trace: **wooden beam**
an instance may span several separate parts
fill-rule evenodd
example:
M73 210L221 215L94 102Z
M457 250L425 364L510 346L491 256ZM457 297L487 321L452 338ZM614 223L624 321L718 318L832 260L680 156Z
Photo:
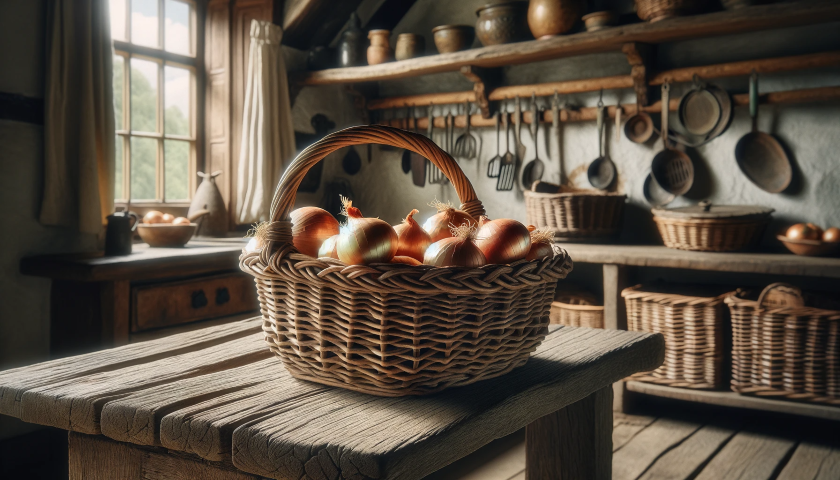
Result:
M631 67L631 77L633 80L633 87L635 91L638 105L645 106L648 104L648 73L650 69L650 62L653 57L651 53L653 48L650 45L633 42L622 45L622 51L625 55Z
M816 0L755 6L738 10L674 18L662 22L648 23L644 22L592 32L585 32L546 39L486 47L371 66L345 68L290 74L291 80L307 85L317 85L375 80L380 81L445 72L457 71L464 65L489 68L536 62L585 54L618 51L628 42L633 42L654 44L804 25L826 23L840 20L840 2L828 0Z
M285 0L283 7L283 15L282 26L284 31L282 40L282 44L301 49L307 49L313 46L326 44L330 42L346 23L348 17L360 4L362 0L343 0L339 2L328 0Z
M461 66L460 73L473 83L473 90L475 97L475 102L478 106L481 112L481 116L486 119L491 117L490 106L489 104L488 91L492 90L500 83L501 77L501 69L485 69L480 67L466 66Z

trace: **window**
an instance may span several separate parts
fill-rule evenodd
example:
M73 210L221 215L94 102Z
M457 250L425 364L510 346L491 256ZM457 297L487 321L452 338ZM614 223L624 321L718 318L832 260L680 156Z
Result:
M196 4L189 0L109 0L112 36L115 52L113 63L116 136L116 173L115 200L121 204L129 200L133 203L186 203L194 190L196 166L197 111L198 85L196 73L199 69Z

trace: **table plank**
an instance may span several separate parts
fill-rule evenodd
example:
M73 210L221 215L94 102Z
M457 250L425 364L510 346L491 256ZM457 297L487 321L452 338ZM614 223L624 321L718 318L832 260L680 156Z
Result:
M714 455L736 434L737 430L728 426L705 425L677 446L664 454L641 476L639 480L680 480L693 478Z
M774 478L778 468L787 459L789 452L797 445L795 440L774 437L764 433L758 433L747 431L743 431L734 436L698 475L696 480L717 480L727 478L736 478L746 480L768 480Z
M635 371L652 369L662 361L663 337L608 330L555 327L526 365L496 380L448 390L430 397L381 398L337 389L322 395L314 395L292 413L271 416L236 428L233 433L233 464L244 471L273 478L302 478L304 474L313 479L340 478L420 478L500 437L511 433L539 418L577 401Z

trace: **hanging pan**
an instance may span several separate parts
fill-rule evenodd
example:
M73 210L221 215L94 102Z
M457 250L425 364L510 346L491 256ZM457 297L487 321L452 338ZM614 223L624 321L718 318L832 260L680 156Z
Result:
M588 179L591 185L597 189L602 190L608 189L614 181L616 176L616 170L615 165L610 158L609 155L604 153L604 126L605 108L602 100L599 99L597 110L597 120L599 151L599 157L594 160L589 166L587 172Z
M648 113L641 111L640 105L637 96L636 113L627 119L624 125L624 132L627 138L633 142L639 144L644 144L650 139L654 131L653 121Z
M721 106L715 94L710 91L697 75L693 76L694 87L682 96L679 104L678 113L679 118L683 126L688 133L698 136L706 136L715 129L721 118Z
M651 171L653 178L664 190L675 195L683 195L691 188L694 178L694 171L692 162L684 152L669 147L668 139L668 125L670 93L670 86L667 82L662 87L662 96L661 105L663 150L656 154L652 162Z
M747 178L760 188L771 193L780 193L788 187L792 179L792 168L785 151L775 138L768 134L758 131L757 126L758 92L758 83L757 74L753 70L750 80L749 96L750 100L750 114L752 118L752 131L741 138L735 147L735 156L739 167Z

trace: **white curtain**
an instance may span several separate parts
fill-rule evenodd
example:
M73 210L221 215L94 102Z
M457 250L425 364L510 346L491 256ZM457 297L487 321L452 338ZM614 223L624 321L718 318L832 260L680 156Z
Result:
M45 148L44 190L40 214L41 224L70 227L86 233L101 233L106 216L113 211L115 154L114 150L115 136L112 78L112 51L107 0L49 0L47 7L47 46L44 141Z
M246 86L241 146L239 156L236 198L237 218L238 224L247 224L268 219L272 196L284 168L284 163L292 159L295 153L294 135L286 71L281 44L282 28L269 22L253 20L251 27L251 41Z

